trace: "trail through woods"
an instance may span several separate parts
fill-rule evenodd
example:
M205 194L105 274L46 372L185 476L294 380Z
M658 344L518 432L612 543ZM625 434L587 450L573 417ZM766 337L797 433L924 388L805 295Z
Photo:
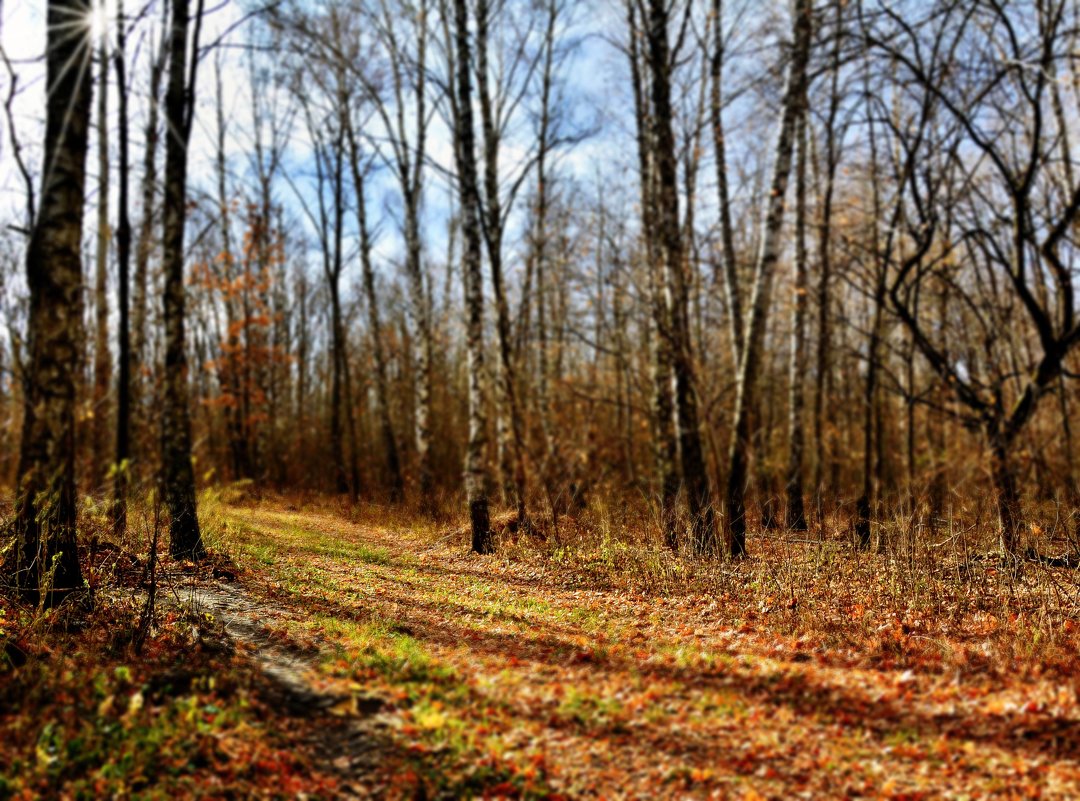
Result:
M945 660L887 668L857 650L792 638L760 615L734 621L713 598L686 596L650 596L613 589L592 589L538 563L466 555L465 531L434 535L399 526L355 522L341 513L266 502L224 509L228 543L253 570L243 579L245 597L233 589L202 595L200 602L224 615L227 629L248 645L267 673L279 673L287 695L393 742L400 759L383 761L382 793L457 796L645 798L666 797L792 798L1077 797L1080 793L1080 725L1075 688L1037 675L993 676ZM343 767L353 758L347 743L330 757ZM361 751L372 742L365 734L356 740Z
M219 583L198 585L190 598L195 611L212 617L223 626L225 634L247 652L271 689L263 692L265 699L284 714L314 723L299 729L305 733L304 752L312 757L314 770L337 780L336 797L344 799L369 797L378 790L377 767L381 751L386 749L385 723L379 714L384 705L381 699L334 688L317 678L317 654L296 648L271 636L268 621L274 621L278 625L295 617L298 612L254 598L235 583Z

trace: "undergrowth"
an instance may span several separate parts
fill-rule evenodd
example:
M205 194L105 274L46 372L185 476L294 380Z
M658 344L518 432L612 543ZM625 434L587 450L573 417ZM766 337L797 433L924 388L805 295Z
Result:
M974 797L994 793L1012 764L1039 771L1040 787L1072 787L1076 699L1076 572L1032 564L1018 574L1003 568L993 552L993 531L969 526L904 540L898 527L882 553L853 549L841 515L811 534L754 532L747 560L695 559L662 548L647 506L589 507L528 532L515 531L510 513L493 512L498 544L495 556L471 556L465 515L433 521L407 510L350 508L315 497L288 496L222 505L223 542L235 560L253 565L278 603L303 612L285 624L282 637L322 651L325 676L359 692L383 696L401 748L419 760L410 777L432 797L476 796L479 778L511 797L604 796L614 791L669 797L830 797L844 793L872 797L934 797L926 788L962 781ZM1059 754L1060 773L1049 774L1024 733L1047 731L1049 754Z
M311 770L287 731L273 721L278 715L263 701L259 677L210 616L196 613L184 600L193 584L216 575L235 575L236 567L214 549L219 542L210 534L210 559L201 567L169 560L164 538L160 538L159 602L149 628L142 630L148 584L148 550L155 521L153 496L130 507L127 534L115 537L105 505L86 500L80 510L81 560L88 590L71 595L55 609L43 609L0 594L0 799L199 798L289 798L332 794L335 780Z
M695 558L664 548L648 505L598 503L543 529L543 536L504 534L497 558L534 566L549 580L572 586L612 588L652 597L699 597L729 602L736 619L767 619L772 629L790 635L811 632L827 635L833 644L876 642L885 662L893 629L925 638L925 645L954 661L966 658L985 664L988 645L1003 670L1016 660L1071 670L1080 628L1080 571L1030 562L1015 570L1004 568L996 552L997 531L988 519L943 521L934 531L901 515L878 524L878 535L885 545L867 551L854 547L850 522L843 513L834 513L807 532L751 531L749 559ZM964 652L963 645L976 645L978 654Z

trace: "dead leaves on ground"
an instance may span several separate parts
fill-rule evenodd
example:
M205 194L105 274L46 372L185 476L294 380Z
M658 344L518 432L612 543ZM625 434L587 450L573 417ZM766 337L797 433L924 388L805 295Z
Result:
M852 585L843 605L822 612L810 626L782 592L651 594L616 586L596 590L543 557L475 558L451 542L322 512L292 512L265 504L229 512L257 533L261 544L281 538L282 547L266 574L303 614L291 633L324 641L328 673L391 699L388 711L404 749L418 760L397 785L403 795L419 781L449 794L521 797L700 797L791 798L1076 797L1080 792L1080 725L1069 637L1025 661L1021 619L1003 620L984 610L959 611L945 620L882 603L873 585ZM381 559L350 558L348 548L379 549Z

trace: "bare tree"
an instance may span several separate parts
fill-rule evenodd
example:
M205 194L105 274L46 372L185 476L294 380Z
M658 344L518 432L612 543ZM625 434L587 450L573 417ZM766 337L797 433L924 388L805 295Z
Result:
M145 408L146 383L143 373L149 373L148 364L149 333L148 328L148 305L150 262L155 249L154 229L157 221L158 163L160 127L161 86L167 65L169 41L169 4L162 1L161 40L151 61L149 71L147 120L144 130L144 145L140 188L141 202L141 217L135 247L131 318L132 388L133 427L136 435L145 427L147 412ZM145 461L146 453L138 453L138 461ZM137 452L139 439L137 435L134 440Z
M471 49L469 42L469 17L467 0L453 0L454 138L463 245L462 255L468 360L468 383L469 431L465 470L465 483L471 523L472 550L483 555L494 550L486 490L487 470L487 441L485 405L488 392L484 361L483 303L479 190L472 102Z
M30 297L24 394L24 415L14 524L15 542L2 567L5 581L28 597L52 605L83 585L76 544L75 429L76 389L83 342L82 257L82 228L87 154L92 95L90 4L87 0L50 0L47 10L47 106L40 199L26 255L26 274Z
M876 125L868 114L869 190L871 206L866 234L868 241L864 246L870 309L870 320L867 341L866 379L864 385L862 401L862 490L856 501L855 534L858 546L864 549L870 547L876 494L880 489L881 458L875 459L876 447L880 447L881 440L878 423L880 416L879 394L882 365L888 268L887 259L882 252L880 231L883 215L883 203L879 160L880 156ZM872 95L867 82L864 95L868 104ZM891 244L895 239L895 235L888 235L886 243Z
M827 439L831 416L827 401L828 392L831 387L830 347L832 282L833 278L833 214L836 180L842 153L842 146L846 125L839 125L842 100L840 78L845 16L845 3L833 3L832 49L829 68L829 92L822 128L823 144L817 183L817 230L818 279L815 291L817 328L814 359L813 420L815 465L813 484L819 521L823 516L823 495L827 452L834 465Z
M434 489L431 456L430 427L434 346L434 331L425 275L421 221L427 141L431 110L427 101L428 80L429 1L425 0L402 7L387 0L381 0L375 28L389 64L393 107L384 101L382 93L368 83L369 92L388 137L389 154L385 159L394 172L402 197L405 256L417 378L414 418L414 441L418 462L421 502L431 511ZM407 24L405 30L400 30L398 20Z
M902 191L892 215L902 222L911 241L902 260L886 245L894 270L887 288L890 304L931 369L949 387L955 406L949 412L969 429L981 432L989 448L1004 554L1013 559L1022 554L1023 517L1012 452L1042 399L1063 373L1065 358L1080 341L1080 325L1075 316L1074 227L1080 212L1080 186L1054 188L1051 84L1056 65L1067 59L1065 0L999 5L963 0L942 0L916 19L884 6L862 23L867 44L899 69L899 80L912 87L905 125L889 129L904 156L892 176ZM944 351L921 307L915 304L919 288L932 280L945 281L963 302L966 326L980 332L981 347ZM961 274L952 259L955 254L967 269Z
M118 362L113 501L113 526L117 538L121 539L126 531L131 431L132 361L130 314L130 271L132 236L129 209L129 185L130 181L128 89L127 82L127 23L123 0L118 0L116 11L117 40L114 56L114 64L117 86L118 126L118 218L116 235L118 272Z
M655 165L652 142L651 107L647 94L645 58L641 52L642 24L639 4L634 0L626 0L629 41L627 50L631 71L631 83L634 101L644 255L647 263L648 287L653 328L650 339L651 396L654 456L660 479L661 525L666 546L674 549L679 546L676 507L680 483L678 463L678 444L675 428L672 392L672 355L670 351L670 338L666 333L671 326L662 277L653 266L658 263L657 238Z
M663 0L650 0L648 7L647 50L646 59L650 73L651 124L650 135L654 171L656 212L655 231L666 309L658 335L667 339L674 380L674 402L682 479L690 516L690 547L696 553L709 553L715 549L716 537L713 505L702 445L689 318L690 279L679 214L678 170L671 99L672 51L669 42L668 4Z
M111 376L111 354L109 344L108 269L111 234L109 217L110 175L108 87L109 83L110 59L108 36L103 33L98 44L99 75L97 101L97 155L98 177L97 219L94 295L94 332L92 410L92 451L95 469L101 469L111 461L107 445L107 435L109 416L107 407ZM106 14L105 6L102 2L96 14Z
M710 88L710 119L713 138L721 235L721 263L728 308L729 329L735 361L739 361L743 347L744 321L742 290L737 263L732 209L728 181L727 148L724 120L723 68L726 56L726 37L724 31L724 9L723 0L711 0L712 50L709 62Z
M803 414L804 408L804 385L803 378L807 352L806 331L806 319L808 303L807 193L808 127L805 113L798 122L796 137L795 240L794 279L792 283L792 340L789 367L789 455L786 491L787 498L786 524L789 529L803 531L807 529L804 505L803 463L805 438Z
M198 36L202 13L202 0L198 0L195 16L194 55L189 65L188 46L190 14L188 0L172 0L168 80L165 102L165 121L167 128L164 197L164 235L163 239L165 340L163 418L163 495L170 517L171 552L179 558L198 559L205 554L196 509L195 479L192 461L189 383L185 330L184 233L187 208L186 194L188 149L194 110Z
M731 556L738 558L746 555L745 494L748 477L747 464L752 435L751 411L755 406L755 386L761 362L767 316L772 294L773 282L779 258L781 233L798 120L805 112L806 85L812 33L812 4L807 0L797 0L792 13L793 41L782 104L778 138L760 240L760 244L744 337L744 345L736 377L736 401L729 454L726 519Z
M563 0L549 0L546 8L547 16L542 49L542 62L540 68L540 105L536 132L535 199L531 210L533 217L529 237L529 246L518 325L517 362L521 363L526 355L524 347L527 338L532 334L534 305L536 342L535 413L539 418L545 452L547 474L553 467L553 434L551 422L550 361L547 345L548 337L547 310L551 272L549 264L549 215L552 196L552 157L558 135L558 116L555 80L560 54L556 44L558 26L565 13ZM548 474L543 479L550 484Z
M526 505L527 481L525 466L524 426L513 347L509 305L505 287L503 243L508 210L504 205L500 187L499 157L503 133L507 124L507 107L515 102L515 97L504 92L499 98L492 92L489 62L489 34L492 21L492 9L486 0L476 0L476 70L482 132L483 172L481 213L482 227L494 292L498 354L498 392L501 407L498 420L500 454L505 497L515 506L519 526L528 525ZM515 60L510 70L518 69L522 61Z
M367 215L367 204L365 192L365 173L367 169L353 125L348 122L348 133L360 245L360 255L362 271L362 282L365 296L375 370L375 385L377 413L387 468L390 478L391 500L400 500L404 490L404 482L397 443L390 411L390 393L387 372L387 360L383 339L384 333L375 284L375 273L372 261L372 240ZM426 361L417 369L428 370Z

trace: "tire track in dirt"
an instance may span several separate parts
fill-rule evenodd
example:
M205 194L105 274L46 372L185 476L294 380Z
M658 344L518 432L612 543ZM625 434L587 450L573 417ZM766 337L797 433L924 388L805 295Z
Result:
M347 801L378 795L380 778L378 768L386 749L391 748L388 736L388 722L380 715L386 704L380 697L345 692L317 681L318 652L303 651L273 635L266 625L268 620L295 619L297 615L286 608L256 597L239 584L216 581L195 586L190 599L192 609L198 614L209 614L222 625L225 635L246 653L265 682L264 697L288 716L306 721L304 744L315 759L312 768L339 780L337 798Z

